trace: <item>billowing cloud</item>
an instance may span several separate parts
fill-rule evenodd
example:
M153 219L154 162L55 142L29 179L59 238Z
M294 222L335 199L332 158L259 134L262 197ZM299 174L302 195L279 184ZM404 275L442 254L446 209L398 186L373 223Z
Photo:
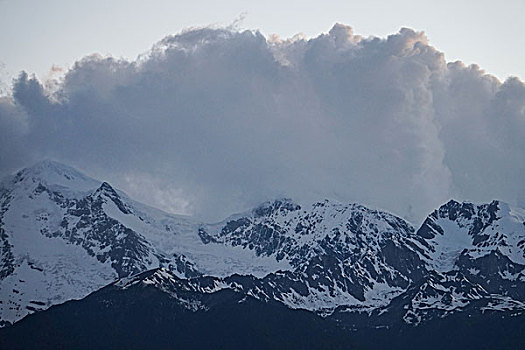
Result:
M480 201L496 198L523 204L525 197L525 87L519 79L511 78L503 83L474 66L465 66L460 62L447 63L443 54L430 45L424 33L406 29L385 38L364 38L354 34L350 27L337 24L326 34L310 39L299 36L290 39L266 38L258 32L208 28L189 30L163 39L146 54L131 62L110 57L88 56L79 61L51 88L23 72L14 83L11 96L0 101L1 171L6 172L41 158L54 158L85 170L94 176L108 180L138 199L171 211L201 215L211 220L276 197L287 196L302 201L331 198L347 202L356 201L386 209L417 222L436 206L452 197Z

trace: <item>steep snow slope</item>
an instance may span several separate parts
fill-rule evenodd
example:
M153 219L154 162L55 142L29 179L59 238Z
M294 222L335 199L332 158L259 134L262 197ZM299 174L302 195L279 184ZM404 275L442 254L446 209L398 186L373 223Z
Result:
M426 239L431 247L429 260L435 268L441 271L446 271L452 269L460 255L465 253L474 258L482 257L493 252L498 251L515 263L525 265L525 210L517 208L511 208L508 204L498 201L494 201L489 204L476 205L468 202L461 203L451 200L429 216L418 231L418 235Z
M479 284L490 293L511 297L525 302L525 211L519 208L514 208L505 203L498 201L478 205L467 202L461 203L451 200L432 213L425 221L417 233L426 240L429 245L427 262L436 270L444 272L453 270L461 272L468 280Z
M97 183L73 170L50 162L43 162L31 169L25 170L3 183L0 198L1 211L0 220L2 232L2 279L0 286L0 321L12 321L20 318L29 312L47 307L51 304L59 303L69 299L82 297L118 276L108 261L102 263L80 246L69 244L67 241L46 236L46 232L52 232L59 229L64 210L46 193L44 196L40 190L44 184L51 184L55 194L63 193L73 198L80 198L91 188L95 187Z

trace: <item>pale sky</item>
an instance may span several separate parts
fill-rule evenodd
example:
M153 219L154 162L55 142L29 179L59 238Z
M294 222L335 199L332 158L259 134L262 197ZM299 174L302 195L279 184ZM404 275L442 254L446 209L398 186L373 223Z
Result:
M447 61L461 60L467 64L476 63L484 70L502 79L517 75L522 81L525 77L525 48L523 36L525 32L525 0L492 0L470 1L447 0L441 1L410 0L390 1L369 0L365 1L278 1L272 0L253 2L234 0L215 1L121 0L107 1L97 0L0 0L0 75L4 85L21 70L37 74L41 79L45 78L52 65L68 67L83 56L94 53L107 54L133 59L168 34L175 34L186 28L211 25L226 26L241 18L240 28L260 30L264 35L276 34L285 38L300 32L311 38L330 29L334 23L339 22L353 27L356 34L367 36L373 35L382 37L397 32L402 26L425 31L432 45L445 54Z

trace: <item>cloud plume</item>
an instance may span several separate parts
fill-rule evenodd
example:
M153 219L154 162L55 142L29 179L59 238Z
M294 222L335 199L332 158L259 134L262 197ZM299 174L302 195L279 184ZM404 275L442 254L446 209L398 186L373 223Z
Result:
M404 28L386 38L364 38L354 34L350 27L337 23L328 33L309 39L298 36L291 39L265 38L260 32L205 28L188 30L165 38L134 62L93 55L79 60L52 89L24 72L12 85L12 95L0 99L0 171L6 173L42 158L54 158L85 170L94 176L108 180L134 197L170 211L197 214L212 220L272 198L286 196L305 202L325 198L360 202L389 210L416 222L438 205L450 198L484 201L496 198L523 205L525 198L525 87L517 77L501 82L475 66L466 66L459 62L447 63L443 54L432 47L423 33Z

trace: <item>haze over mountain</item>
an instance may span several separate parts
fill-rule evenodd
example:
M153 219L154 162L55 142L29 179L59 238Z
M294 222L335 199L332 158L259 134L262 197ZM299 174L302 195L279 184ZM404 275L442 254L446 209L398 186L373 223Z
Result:
M75 166L98 178L103 178L141 201L175 213L198 214L212 221L277 197L290 197L302 204L328 198L346 202L357 202L387 209L418 225L430 211L451 198L484 202L499 199L512 205L525 206L525 86L517 77L501 82L478 67L446 61L444 54L433 47L422 32L404 29L385 38L358 36L348 26L336 24L329 32L310 39L267 38L258 32L216 28L191 29L162 39L136 61L94 55L82 58L58 81L42 82L23 72L12 85L12 95L0 100L0 173L6 174L45 158L53 158Z

